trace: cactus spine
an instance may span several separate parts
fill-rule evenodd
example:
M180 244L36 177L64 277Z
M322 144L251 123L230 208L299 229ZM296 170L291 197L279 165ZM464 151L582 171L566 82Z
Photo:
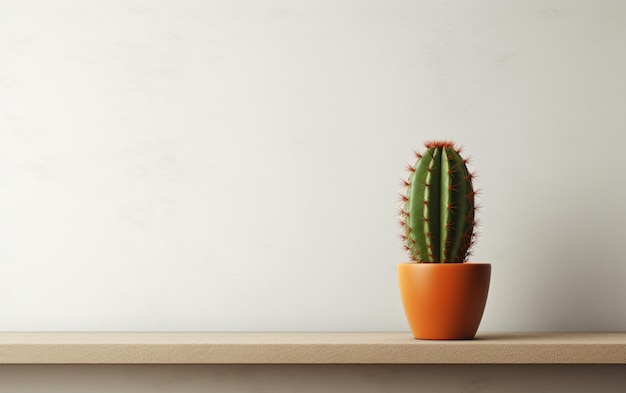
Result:
M400 210L403 231L402 238L412 260L418 262L465 262L475 241L475 191L473 185L473 175L467 168L468 159L461 157L461 149L456 147L452 141L432 141L426 143L426 152L416 154L417 160L413 166L408 166L410 176L404 183L406 193L402 195L403 206Z

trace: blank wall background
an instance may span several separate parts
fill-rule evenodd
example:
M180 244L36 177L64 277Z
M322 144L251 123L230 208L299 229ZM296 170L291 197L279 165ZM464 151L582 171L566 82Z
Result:
M626 5L620 1L190 1L40 1L0 2L0 330L407 330L396 284L396 264L406 259L399 240L395 214L399 184L412 151L428 139L450 138L464 145L478 171L483 203L481 237L473 259L494 264L491 291L481 330L625 330L626 262L624 255L626 188L622 150L626 141Z

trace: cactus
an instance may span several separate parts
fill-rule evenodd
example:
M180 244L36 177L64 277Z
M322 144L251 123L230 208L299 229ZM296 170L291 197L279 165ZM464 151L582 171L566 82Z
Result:
M474 174L468 171L467 164L470 159L461 157L461 149L450 141L430 141L425 144L426 149L425 153L415 153L417 160L413 166L407 166L410 173L407 181L402 181L406 191L401 196L402 206L400 210L402 234L405 249L409 252L411 259L416 262L450 262L461 263L466 261L475 242L475 191L473 185Z

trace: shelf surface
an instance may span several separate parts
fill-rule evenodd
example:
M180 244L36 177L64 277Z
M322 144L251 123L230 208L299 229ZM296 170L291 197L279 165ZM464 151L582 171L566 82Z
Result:
M573 332L529 333L479 333L475 340L447 341L414 340L409 332L290 332L30 332L2 332L0 336L0 364L626 364L626 332L596 333Z

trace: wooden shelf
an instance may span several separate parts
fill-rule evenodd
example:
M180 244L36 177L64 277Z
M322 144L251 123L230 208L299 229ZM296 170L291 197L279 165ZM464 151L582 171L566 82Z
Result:
M626 364L626 333L481 333L475 340L461 341L430 341L414 340L409 332L353 333L299 333L267 332L261 333L175 332L0 332L0 364Z

